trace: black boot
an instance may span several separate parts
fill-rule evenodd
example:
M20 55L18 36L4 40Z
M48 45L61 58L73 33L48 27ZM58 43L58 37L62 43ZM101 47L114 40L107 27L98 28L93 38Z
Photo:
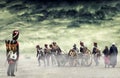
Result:
M12 74L10 75L14 77L16 75Z
M7 76L10 76L9 72L8 74L7 72Z

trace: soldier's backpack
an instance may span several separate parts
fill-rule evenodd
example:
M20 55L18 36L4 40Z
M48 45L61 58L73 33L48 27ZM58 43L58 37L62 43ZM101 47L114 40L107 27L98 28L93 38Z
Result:
M7 59L11 59L16 60L17 58L17 42L14 40L5 40L6 48L6 50L7 54L6 52L7 58Z

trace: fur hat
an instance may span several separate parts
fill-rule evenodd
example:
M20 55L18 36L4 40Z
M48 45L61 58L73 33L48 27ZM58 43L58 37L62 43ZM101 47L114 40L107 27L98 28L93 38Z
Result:
M56 42L52 42L52 44L56 44Z
M36 45L36 48L40 48L40 46L38 45Z
M94 42L94 46L97 46L97 44L98 43Z
M48 46L48 44L43 45L46 46Z
M81 41L80 40L80 45L83 46L84 46L84 43Z

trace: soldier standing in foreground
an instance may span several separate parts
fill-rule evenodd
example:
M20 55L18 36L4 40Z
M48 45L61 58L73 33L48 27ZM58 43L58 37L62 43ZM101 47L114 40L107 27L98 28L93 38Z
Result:
M19 44L17 40L19 36L19 31L18 30L14 30L12 34L12 40L5 40L6 48L6 53L7 59L9 66L8 65L7 75L10 76L15 76L14 72L15 70L15 66L18 67L16 65L18 64L16 64L19 58ZM17 70L17 69L16 68L16 70Z

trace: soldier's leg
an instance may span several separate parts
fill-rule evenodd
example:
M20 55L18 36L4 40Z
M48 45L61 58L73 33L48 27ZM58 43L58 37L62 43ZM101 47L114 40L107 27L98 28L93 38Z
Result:
M115 60L115 64L114 65L118 64L117 63L117 56L114 56Z
M50 54L48 57L48 67L50 63Z
M81 62L81 66L84 66L85 64L85 57L86 56L82 55Z
M49 66L49 64L50 56L48 54L46 57L47 62L47 66Z
M57 60L56 59L56 55L54 53L53 58L53 62L55 66Z
M80 64L80 59L78 57L77 59L78 63L77 61L78 67Z
M98 57L96 56L94 56L94 60L97 67L98 64Z
M54 65L54 55L52 53L51 57L52 65Z
M113 56L113 67L112 65L113 69L116 65L117 63L117 56Z
M44 66L46 66L46 60L45 55L43 58Z
M48 58L47 57L49 56L46 56L46 66L48 66Z
M10 76L11 74L11 64L9 64L7 72L7 75Z
M56 55L56 58L58 66L60 66L60 59L59 61L60 55Z
M73 58L70 57L69 60L69 65L72 66L73 66Z
M99 65L99 57L96 57L96 65Z
M16 62L15 62L11 64L11 76L15 76L15 74L14 74Z
M112 56L114 55L110 56L110 64L113 68L114 66L114 56Z
M41 65L40 62L40 57L38 57L38 61L39 67Z

